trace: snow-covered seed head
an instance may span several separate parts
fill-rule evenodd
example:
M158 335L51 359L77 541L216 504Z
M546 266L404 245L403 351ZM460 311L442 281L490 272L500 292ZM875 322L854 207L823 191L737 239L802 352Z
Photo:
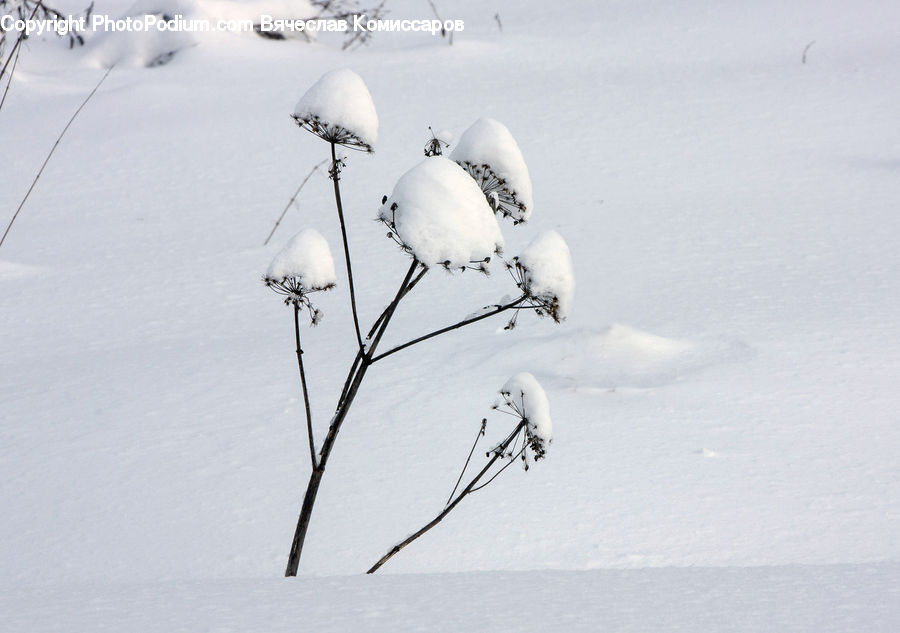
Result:
M334 263L327 243L322 235L313 229L304 229L290 240L271 262L263 278L265 285L284 297L284 304L307 308L312 324L316 326L323 314L310 303L309 297L311 293L332 289L336 283Z
M294 110L292 117L300 127L331 143L353 149L372 152L377 139L378 119L372 98L362 78L350 69L338 69L326 73L301 97Z
M524 294L527 302L539 316L550 316L557 324L567 317L574 294L575 281L570 251L562 237L553 230L538 235L518 257L513 258L512 264L507 265L520 289Z
M515 224L526 222L530 216L533 207L531 179L521 151L508 129L499 121L482 117L465 131L450 157L468 172L480 187L494 211L502 216L511 218Z
M524 424L524 444L521 450L521 455L527 469L529 462L544 459L548 446L552 441L552 423L549 410L549 402L545 392L533 375L525 371L511 377L499 391L500 399L493 408L505 407ZM512 450L510 456L519 452Z
M378 217L390 231L390 235L403 249L426 267L441 266L448 270L463 270L470 267L479 270L486 270L485 263L502 250L504 242L497 220L480 190L457 164L441 156L427 158L400 178L388 199L383 202Z

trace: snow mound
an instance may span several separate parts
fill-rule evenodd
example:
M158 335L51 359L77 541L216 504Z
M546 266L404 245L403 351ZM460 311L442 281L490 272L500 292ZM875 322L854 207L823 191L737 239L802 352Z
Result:
M115 65L154 67L165 65L171 61L179 51L196 45L197 41L189 30L160 30L154 26L147 30L109 31L99 31L86 56L89 62L104 68ZM144 16L153 16L160 22L170 22L177 16L183 16L187 21L193 13L194 4L183 0L142 0L133 4L120 18L140 18Z
M552 440L552 422L549 409L549 401L543 388L532 374L525 372L521 372L513 376L507 381L499 392L502 399L502 403L509 407L527 423L526 434L528 441L528 450L525 455L536 459L542 459L545 455L547 446Z
M350 69L337 69L326 73L301 97L294 110L293 117L299 125L327 141L340 145L372 152L377 139L378 125L378 118L372 98L362 78Z
M527 167L518 145L509 131L502 123L490 118L481 118L465 131L450 157L464 168L477 182L496 212L513 219L515 224L527 221L531 214L533 205L531 181Z
M498 223L479 188L456 163L439 155L426 159L403 175L396 184L390 197L385 200L379 212L379 217L391 230L404 249L426 266L439 264L449 268L463 268L475 265L486 271L486 265L495 253L501 252L504 242Z
M634 390L639 391L667 386L714 367L736 363L744 363L756 356L757 352L740 338L702 335L688 339L664 336L621 323L614 323L604 328L583 328L512 341L498 365L500 369L512 372L526 363L545 385L576 390L582 393L605 393L612 390L624 393ZM497 361L490 356L484 356L480 362Z
M520 281L519 285L529 297L529 301L540 315L549 315L558 323L567 317L574 294L575 284L572 261L569 249L563 238L555 231L551 230L538 235L514 261Z
M336 283L336 277L333 259L327 242L319 232L313 229L304 229L290 240L271 262L265 276L265 282L282 283L294 280L298 290L305 292L324 290L334 287Z

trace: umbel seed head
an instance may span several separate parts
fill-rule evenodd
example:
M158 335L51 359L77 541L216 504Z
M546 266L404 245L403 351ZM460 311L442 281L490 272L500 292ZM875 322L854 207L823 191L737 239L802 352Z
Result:
M326 73L301 97L294 110L292 117L300 127L333 144L371 153L377 140L378 118L370 93L361 77L349 69L338 69Z
M290 240L271 262L263 279L266 286L284 297L285 304L308 309L313 325L321 319L321 312L310 304L309 294L330 289L336 285L334 263L327 243L322 235L313 229L304 229Z

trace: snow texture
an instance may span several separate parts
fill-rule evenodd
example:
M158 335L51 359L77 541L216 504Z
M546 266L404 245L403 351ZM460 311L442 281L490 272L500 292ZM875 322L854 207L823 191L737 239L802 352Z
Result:
M377 141L378 125L378 118L371 95L362 78L350 69L337 69L326 73L303 95L295 107L293 116L298 123L326 140L350 147L359 147L371 151Z
M527 423L527 432L529 436L529 447L526 454L531 453L530 457L539 459L543 457L547 446L552 440L552 421L550 416L549 401L543 388L534 376L527 372L521 372L511 377L504 385L499 393L505 404L523 418Z
M115 31L100 30L88 45L87 57L93 64L105 68L116 65L153 67L165 65L171 61L178 52L195 45L198 41L192 31L162 30L152 28L147 30ZM177 15L184 16L192 16L193 3L184 0L138 0L119 18L140 18L147 15L153 15L161 22Z
M301 231L291 239L270 263L265 276L266 280L280 282L289 279L297 279L304 292L331 288L337 283L333 259L327 242L319 232L310 228Z
M574 294L575 282L572 261L569 249L565 241L556 231L550 230L537 236L515 260L522 271L525 289L528 294L542 304L548 306L548 312L553 319L559 322L568 316Z
M494 254L502 251L504 241L497 221L480 189L460 166L447 158L436 156L426 159L404 174L397 182L391 195L384 203L379 212L379 218L393 229L406 249L426 266L441 264L454 270L490 260Z
M492 203L492 207L503 215L511 217L515 223L528 221L533 206L532 185L529 172L519 147L509 130L502 123L490 118L480 118L464 132L450 157L470 172Z

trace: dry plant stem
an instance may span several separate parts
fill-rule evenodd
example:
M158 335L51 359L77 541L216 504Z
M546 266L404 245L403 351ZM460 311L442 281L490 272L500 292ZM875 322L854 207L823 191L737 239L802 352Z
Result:
M470 450L463 468L446 503L449 504L456 492L467 469L475 449L480 439L485 434L485 429L486 419L482 421L482 425Z
M482 469L458 495L454 500L450 503L431 521L423 527L393 547L374 565L366 573L373 574L390 559L408 545L434 527L468 495L473 492L477 483L504 454L509 445L525 426L526 422L520 421L514 430L493 452L493 456Z
M287 212L298 196L305 185L311 177L327 159L315 165L303 180L292 196L279 217L276 221L274 226L264 243L264 247L268 244Z
M331 177L333 181L334 193L341 231L347 271L352 313L357 341L360 349L364 348L359 325L355 292L350 255L339 184L339 171L335 143L331 142L331 156L332 164Z
M0 247L3 244L10 230L18 215L34 188L37 182L57 147L68 129L81 111L94 95L116 65L111 65L100 80L74 113L56 140L35 177L25 196L22 200L0 239Z
M24 38L24 32L21 31L9 55L6 60L2 69L0 69L0 79L4 76L12 58L14 53L18 50ZM29 21L33 19L38 9L42 6L42 2L37 2L31 14L28 19Z
M12 82L19 57L20 51L21 53L21 48L17 48L12 66L9 73L9 76L6 87L4 90L2 98L0 98L0 109L1 111L6 99Z
M525 300L525 295L510 303L502 306L478 316L463 320L457 323L435 331L412 340L389 350L371 359L372 363L382 359L406 348L434 337L452 330L457 329L511 309L515 308Z
M292 543L285 575L286 577L296 576L303 547L316 497L326 466L337 436L358 391L360 384L372 362L361 346L348 377L349 385L344 396L340 401L321 448L318 461L311 473ZM399 303L408 290L408 286L419 263L414 259L394 299L386 310L380 326L370 346L368 354L372 353L377 346Z
M306 417L308 439L312 470L315 469L317 464L310 406L304 366L302 357L303 353L301 345L299 321L299 306L294 304L294 319L296 350Z

